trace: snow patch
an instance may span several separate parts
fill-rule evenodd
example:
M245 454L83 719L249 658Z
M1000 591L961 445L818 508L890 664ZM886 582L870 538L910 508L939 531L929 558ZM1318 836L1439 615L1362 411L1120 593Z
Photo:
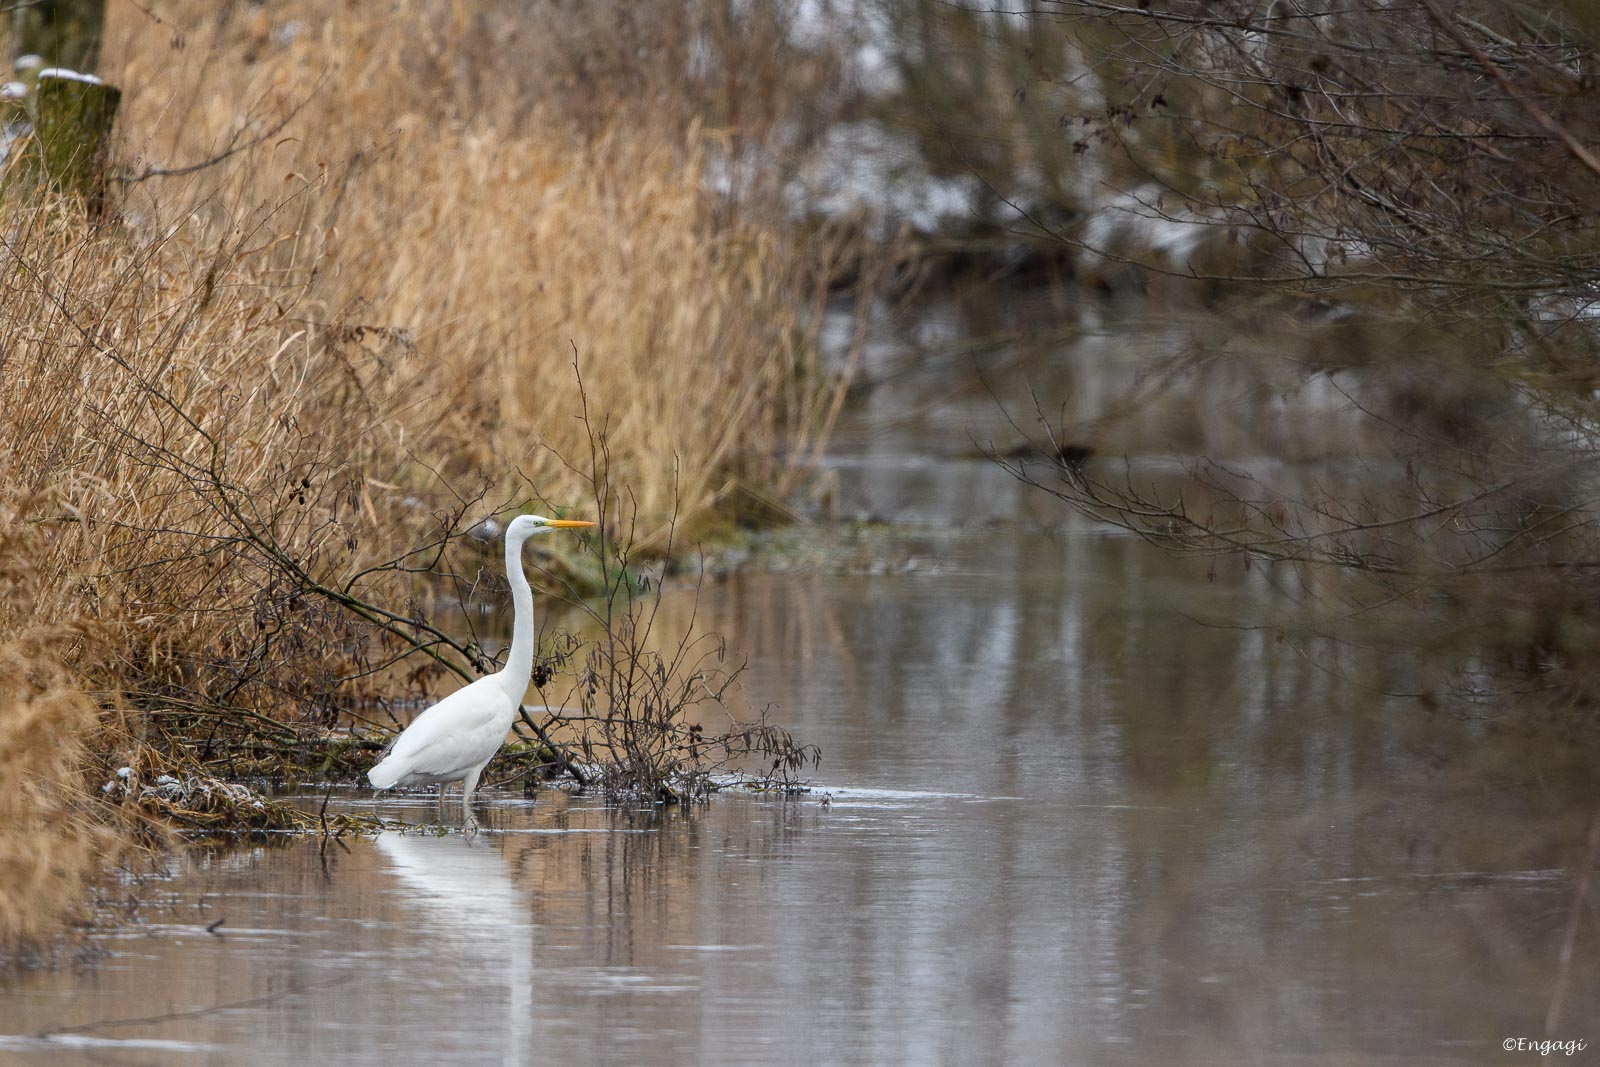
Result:
M39 72L39 79L52 78L73 81L94 85L104 85L103 80L92 74L74 71L66 68L57 68L53 67L44 69Z

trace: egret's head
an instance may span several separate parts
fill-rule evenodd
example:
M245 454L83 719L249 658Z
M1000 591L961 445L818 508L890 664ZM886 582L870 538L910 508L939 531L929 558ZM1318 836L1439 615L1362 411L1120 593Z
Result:
M559 529L574 529L594 527L595 523L587 521L577 520L551 519L535 515L520 515L511 521L506 530L507 541L522 541L533 536Z

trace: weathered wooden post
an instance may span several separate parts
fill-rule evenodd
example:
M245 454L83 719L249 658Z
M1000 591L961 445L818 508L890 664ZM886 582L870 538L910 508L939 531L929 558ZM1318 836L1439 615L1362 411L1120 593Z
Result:
M13 83L8 109L24 114L25 129L15 129L16 121L8 122L7 134L12 142L27 140L20 156L8 170L30 184L83 200L94 211L98 211L104 199L104 155L122 93L91 73L97 63L103 27L104 0L34 0L12 10L14 68L20 81ZM26 102L22 109L16 107L18 96Z
M36 162L38 179L57 192L82 198L96 212L101 207L104 195L104 153L122 93L93 76L56 69L42 71L34 97L34 147L30 154Z

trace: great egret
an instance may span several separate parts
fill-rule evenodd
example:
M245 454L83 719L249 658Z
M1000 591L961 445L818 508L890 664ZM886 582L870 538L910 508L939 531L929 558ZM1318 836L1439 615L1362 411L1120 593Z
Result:
M593 522L521 515L511 521L505 535L506 569L513 596L514 616L513 636L504 668L473 682L422 712L395 740L384 758L367 775L374 788L385 789L400 785L439 785L441 804L445 785L462 780L463 830L472 834L479 826L469 804L483 769L501 746L516 716L530 681L534 651L533 595L522 565L521 550L528 538L554 530L594 527Z

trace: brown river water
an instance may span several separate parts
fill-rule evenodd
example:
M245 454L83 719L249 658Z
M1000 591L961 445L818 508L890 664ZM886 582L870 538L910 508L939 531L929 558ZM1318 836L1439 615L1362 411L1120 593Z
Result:
M1591 803L1531 774L1484 775L1484 726L1381 694L1397 669L1376 654L1248 625L1274 602L1263 571L1184 561L1075 519L971 452L970 436L1006 430L987 392L959 386L960 368L900 365L887 345L864 368L880 382L840 433L829 461L834 511L894 519L896 530L855 537L828 567L722 578L702 590L701 618L750 658L743 691L825 754L811 794L780 800L729 794L687 811L614 806L557 792L485 794L482 836L389 833L324 849L317 841L185 851L149 884L137 920L93 936L97 961L0 977L0 1063L1377 1064L1534 1062L1537 1052L1504 1051L1506 1041L1544 1039L1553 999L1561 1002L1552 1037L1589 1041L1568 1063L1600 1057L1600 978L1592 907L1570 959L1563 963ZM432 818L431 797L348 794L332 804L420 823ZM1113 347L1104 335L1071 343L1084 360Z

